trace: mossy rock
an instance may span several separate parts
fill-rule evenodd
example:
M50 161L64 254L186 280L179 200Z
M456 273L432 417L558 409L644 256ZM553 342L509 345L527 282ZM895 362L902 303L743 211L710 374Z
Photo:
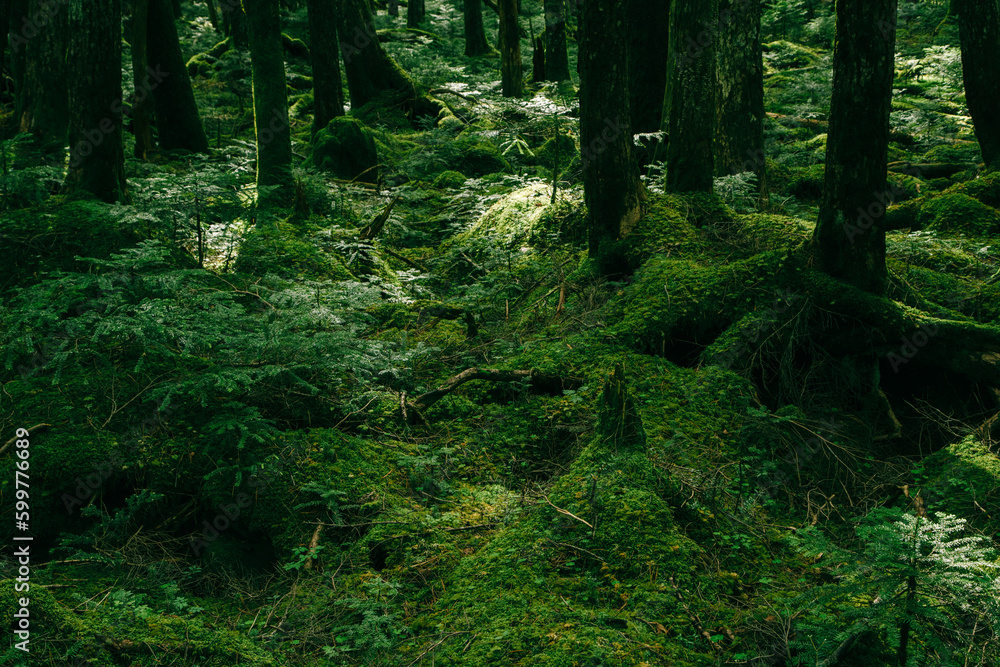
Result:
M573 138L568 135L560 133L557 137L551 137L535 150L533 155L524 160L530 164L546 167L551 169L558 157L559 171L564 171L579 160L580 153ZM556 149L558 145L558 154Z
M312 149L309 160L310 164L343 180L357 180L361 182L378 183L378 155L372 132L354 117L342 116L335 118L314 136Z
M294 279L303 277L316 280L350 280L354 278L339 255L322 251L306 232L285 220L271 225L259 225L244 237L234 269L238 272L258 276L274 274L280 277Z
M281 38L284 51L291 56L300 58L306 61L310 61L311 59L309 47L302 40L291 37L283 32Z
M764 61L767 67L773 70L795 69L816 65L820 58L818 52L805 46L784 40L781 40L763 44Z
M953 186L948 192L967 195L988 206L995 208L1000 208L1000 172L989 172L977 178Z
M801 199L810 200L817 200L822 197L825 175L825 164L816 164L793 170L788 189L789 193Z
M930 149L922 156L922 161L930 163L951 163L972 162L979 156L979 149L978 144L974 144L970 142L958 144L941 144Z
M511 172L511 165L500 153L498 149L491 144L485 143L480 143L463 148L457 169L471 178L479 178L486 175L501 172Z
M1000 229L1000 212L967 195L946 193L929 200L921 209L921 222L926 228L946 231L961 232L979 236L994 234Z
M307 76L291 72L286 75L286 84L289 89L294 92L307 91L311 91L313 88L313 81L312 77Z
M923 460L922 465L927 482L924 488L927 498L927 508L931 511L945 512L967 518L972 526L986 533L995 539L1000 538L1000 516L989 510L1000 505L1000 458L976 436L970 435L960 441L942 449Z
M194 77L210 78L220 67L218 59L205 53L193 55L187 62L186 66L189 76Z
M465 175L457 171L449 170L440 173L433 181L433 187L440 189L456 189L462 187L467 179Z

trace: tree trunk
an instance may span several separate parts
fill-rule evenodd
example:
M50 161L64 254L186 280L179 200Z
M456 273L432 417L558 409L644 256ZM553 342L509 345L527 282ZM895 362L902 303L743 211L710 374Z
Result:
M539 83L548 80L546 76L546 55L543 35L533 39L532 64L532 83Z
M498 0L498 4L500 20L499 41L501 56L502 95L506 97L521 97L523 93L523 73L520 48L520 31L518 19L517 0Z
M26 63L25 57L26 47L30 35L35 34L28 21L28 0L8 0L9 33L6 33L7 39L4 44L9 44L11 51L11 62L10 69L14 86L15 102L15 118L20 118L22 111L22 103L24 99L24 82Z
M255 129L257 152L257 175L258 205L287 206L293 200L293 182L291 168L292 154L287 99L287 90L283 56L278 0L243 0L249 28Z
M66 189L71 192L85 191L107 202L119 202L125 197L124 161L121 126L122 101L121 70L121 0L89 0L86 8L76 1L69 5L69 25L70 43L67 64L69 111L69 132L70 158L65 184Z
M222 0L222 18L225 35L232 40L233 49L244 51L249 48L249 29L246 14L239 0Z
M424 21L425 15L425 0L409 0L407 7L407 27L412 28L418 27Z
M395 17L399 17L399 0L388 0L388 15Z
M761 0L720 0L720 5L717 59L717 122L714 141L715 171L721 175L752 172L757 175L762 198L766 200L767 194L763 123L764 117L763 62L761 43Z
M711 192L713 187L713 147L715 96L715 44L708 27L716 24L718 8L717 0L673 0L671 8L667 81L664 103L668 129L666 188L675 192L694 191Z
M1000 168L1000 121L997 117L997 109L1000 104L1000 25L1000 11L997 0L952 0L952 11L958 14L959 22L964 85L966 98L985 165L991 169Z
M312 130L313 135L327 125L332 118L344 115L344 106L337 34L337 5L327 0L308 0L307 5L314 92L314 119Z
M0 89L3 89L3 76L5 69L6 60L5 59L8 42L8 36L10 25L9 0L0 0Z
M171 6L171 13L174 19L179 19L183 18L183 13L180 0L170 0Z
M208 152L208 141L198 111L185 61L181 52L176 26L167 0L147 0L147 45L148 61L153 63L152 69L157 73L157 83L148 87L155 102L155 112L160 148L167 150L182 149L194 152ZM136 93L137 97L143 93L137 88Z
M132 107L132 126L135 139L134 157L145 161L154 146L150 121L150 93L143 88L143 80L147 73L147 32L148 0L134 0L132 16L131 54L133 70L133 84L136 92Z
M491 53L492 49L487 40L483 20L482 0L464 0L465 55L471 57L481 56Z
M837 7L837 30L833 64L833 82L823 197L811 249L821 269L835 278L876 294L884 294L886 283L884 214L890 197L886 182L891 92L894 70L896 0L839 0Z
M59 151L65 144L68 125L68 106L66 70L66 52L69 39L66 6L44 0L29 0L28 16L37 18L33 21L38 33L24 45L25 55L25 70L23 96L20 106L20 132L31 132L40 143L58 146Z
M570 80L569 62L567 52L565 0L544 0L545 24L546 75L549 81L565 81Z
M634 156L630 120L628 71L628 39L625 0L594 0L583 4L581 14L579 70L580 80L580 123L585 200L588 211L589 255L598 261L605 273L621 273L625 268L615 254L615 243L630 231L641 215L640 181Z
M662 130L662 104L666 83L666 70L669 42L670 0L628 0L628 15L631 36L629 69L632 128L633 133L652 133Z
M338 29L352 109L359 109L377 97L386 94L399 99L415 98L414 83L383 50L375 33L370 5L367 0L342 0Z
M220 32L220 23L217 9L215 4L215 0L205 0L210 22L216 33Z

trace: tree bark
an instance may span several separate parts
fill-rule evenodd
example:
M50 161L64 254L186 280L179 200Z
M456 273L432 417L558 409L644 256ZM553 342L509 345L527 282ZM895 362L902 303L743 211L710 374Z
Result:
M709 28L715 25L718 9L717 0L673 0L671 8L667 81L664 102L668 135L666 188L671 192L693 191L711 192L713 188L714 163L713 150L715 95L715 43Z
M380 95L388 95L397 99L414 98L416 93L412 80L401 69L383 50L376 35L370 6L367 0L342 0L338 29L352 109L359 109Z
M764 117L763 60L761 44L761 0L720 0L719 41L717 56L717 122L714 141L715 171L721 175L751 172L756 173L762 198L766 199L767 191L763 122Z
M997 117L997 109L1000 104L1000 11L997 0L953 0L951 7L953 12L958 13L965 94L985 165L991 169L1000 168L1000 121Z
M313 135L323 128L335 117L344 115L344 106L337 34L337 5L327 0L308 0L307 4L314 91L314 119L312 130Z
M42 0L30 0L28 7L28 16L38 18L33 22L38 32L24 45L25 55L25 70L19 122L21 132L31 132L40 143L58 145L60 151L65 144L68 125L68 98L66 72L66 52L69 39L66 6Z
M68 56L69 143L71 147L70 160L65 182L66 190L72 192L85 191L107 202L123 201L125 193L124 161L121 122L122 105L121 68L121 0L89 0L85 8L77 1L69 5L69 22L70 44Z
M291 169L292 154L280 20L277 0L242 0L249 27L255 131L257 151L257 173L258 205L287 206L293 199L293 181Z
M136 93L132 107L132 126L135 139L134 157L145 161L154 147L150 119L150 95L143 90L143 80L146 75L148 63L147 50L147 32L148 0L134 0L132 16L131 54L133 70L133 83Z
M412 28L418 27L424 20L426 11L425 8L425 0L409 0L407 7L407 27Z
M217 8L215 4L215 0L205 0L210 22L215 32L220 32L220 23Z
M471 57L481 56L491 53L492 49L487 40L483 20L482 0L464 0L465 55Z
M544 0L545 24L546 77L551 81L566 81L571 79L567 50L566 25L566 13L565 0Z
M886 286L884 213L891 197L886 182L891 95L894 67L896 0L839 0L837 6L837 29L833 65L833 81L824 188L818 222L811 243L811 250L821 269L833 277L870 292L883 294Z
M249 30L247 17L240 0L222 0L222 19L225 35L232 40L232 45L234 49L241 51L249 50Z
M582 5L579 64L580 86L580 123L585 201L588 210L589 252L606 273L619 273L624 270L623 261L614 251L618 240L628 233L641 216L641 195L638 168L634 158L630 118L628 70L628 41L625 0L592 0Z
M11 51L11 57L10 70L14 86L15 102L15 118L21 118L24 98L24 84L26 64L25 56L28 39L28 0L7 0L7 12L9 24L9 32L5 30L6 39L3 46L9 44Z
M389 16L398 17L399 15L399 0L388 0L388 7L387 11Z
M523 69L520 48L520 29L518 19L517 0L499 0L498 4L500 17L499 41L501 56L502 95L506 97L521 97L523 93Z
M669 42L670 0L629 0L628 11L631 38L629 68L632 132L637 133L652 133L662 130L662 102L666 84L666 70Z
M532 40L533 49L532 52L532 83L536 84L548 80L546 76L546 60L545 45L543 36L539 36Z
M151 93L155 102L155 112L160 148L167 150L181 149L195 152L208 152L208 141L199 114L171 10L167 0L147 0L147 47L148 61L160 80L144 92ZM137 87L136 92L137 97L144 93Z

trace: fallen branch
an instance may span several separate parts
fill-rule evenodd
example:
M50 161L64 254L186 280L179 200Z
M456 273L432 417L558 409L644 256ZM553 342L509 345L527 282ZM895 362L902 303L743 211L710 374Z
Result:
M445 396L454 391L466 382L473 380L486 380L496 382L515 382L528 379L537 387L545 389L553 393L580 386L583 381L575 378L566 378L533 370L509 370L469 368L445 381L442 385L411 400L406 403L408 410L412 415L425 410Z
M36 430L40 430L51 426L51 424L45 423L40 423L27 429L29 435L33 435ZM15 435L15 436L8 440L4 444L0 449L0 455L6 452L6 450L20 437Z
M401 197L396 196L386 207L372 222L361 229L359 236L360 240L368 240L376 237L382 230L388 220L391 213L394 207Z

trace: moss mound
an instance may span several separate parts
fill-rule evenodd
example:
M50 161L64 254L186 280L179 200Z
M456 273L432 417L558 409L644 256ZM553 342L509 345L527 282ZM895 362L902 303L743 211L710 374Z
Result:
M1000 502L1000 458L976 436L970 435L924 459L922 463L924 477L927 481L926 489L928 509L968 517L972 525L995 539L1000 537L1000 518L988 508L996 508Z
M372 132L354 117L341 116L333 119L329 124L315 135L309 160L310 164L339 178L344 180L374 183L378 182L378 154Z
M460 188L467 180L466 176L457 171L449 170L441 173L435 178L432 185L436 188L441 189L453 189Z
M256 226L243 240L235 266L235 271L256 276L272 274L285 278L308 278L318 280L348 280L354 277L338 254L324 251L317 246L310 233L286 221L281 221L272 226Z
M965 194L946 193L932 199L921 207L921 220L926 228L957 232L964 232L975 235L987 235L996 233L1000 228L1000 212Z

